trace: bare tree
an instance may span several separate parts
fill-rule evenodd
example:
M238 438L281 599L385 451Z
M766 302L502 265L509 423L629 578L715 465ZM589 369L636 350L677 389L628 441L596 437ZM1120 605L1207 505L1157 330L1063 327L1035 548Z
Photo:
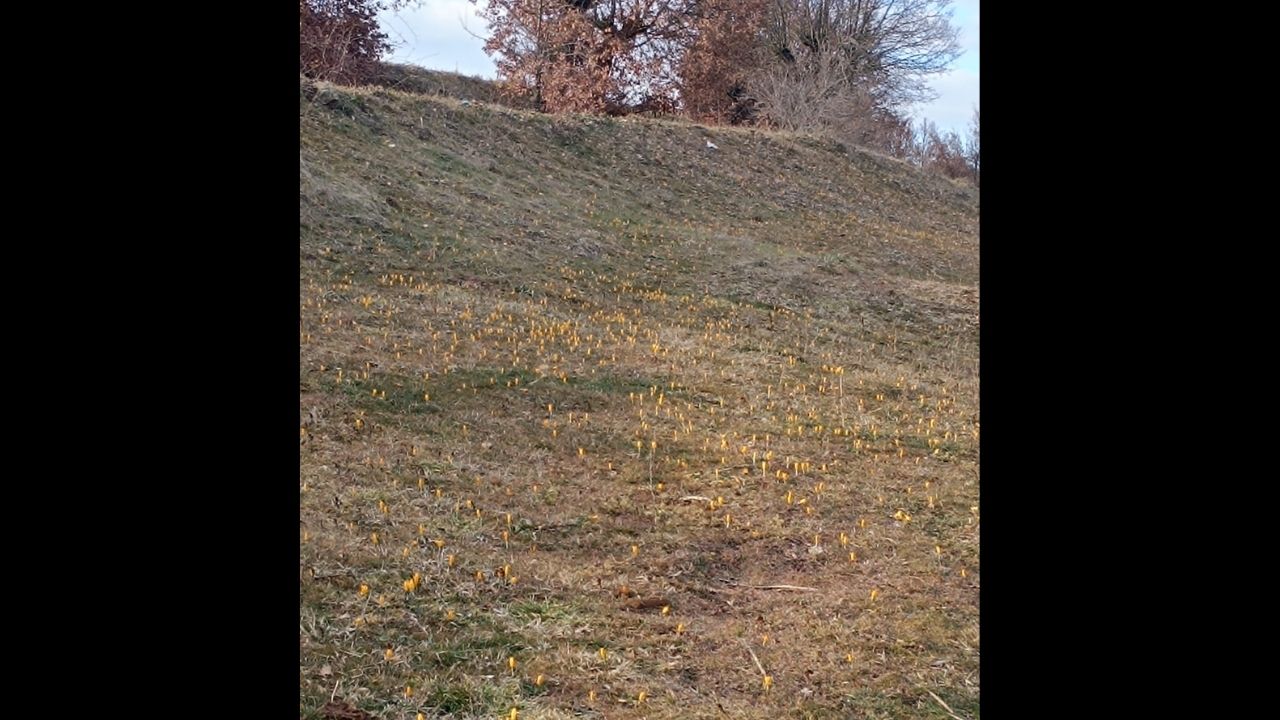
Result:
M898 111L902 106L935 98L927 83L928 76L943 71L959 55L958 30L950 24L950 0L770 0L762 33L764 55L749 84L767 120L778 126L807 131L819 131L898 154L911 147L909 122Z
M833 56L847 84L871 91L880 103L891 106L927 101L937 97L926 85L928 76L945 70L961 53L958 41L958 28L951 26L951 0L773 0L766 28L767 42L780 61L802 65L815 56Z
M980 186L979 120L979 108L975 106L974 111L968 131L966 154L969 165L972 172L973 179L975 186Z
M931 159L935 154L935 145L940 137L935 124L927 118L923 118L912 125L912 138L911 147L904 157L909 162L920 168L925 169L930 165Z
M876 149L901 158L912 145L911 122L891 108L880 105L872 92L862 87L849 84L840 58L832 54L814 55L802 66L797 63L772 63L757 71L752 79L753 97L758 103L758 110L771 126L805 133L822 134L841 140Z
M759 71L753 81L754 95L764 113L774 126L787 130L803 132L814 132L838 126L864 109L854 89L846 83L840 61L834 55L817 55L802 67L794 63L774 63Z
M967 142L955 130L943 134L933 122L926 118L921 120L915 125L910 146L901 157L924 170L954 179L972 178L973 174Z

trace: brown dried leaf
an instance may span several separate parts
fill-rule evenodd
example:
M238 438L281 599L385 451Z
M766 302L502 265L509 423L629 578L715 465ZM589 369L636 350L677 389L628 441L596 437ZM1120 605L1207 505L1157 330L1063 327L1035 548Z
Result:
M649 610L658 609L670 604L667 599L660 597L652 597L642 598L636 597L628 600L623 603L624 607L631 610Z
M338 700L327 703L321 710L322 716L327 720L374 720L373 716L359 709L352 706L344 701Z

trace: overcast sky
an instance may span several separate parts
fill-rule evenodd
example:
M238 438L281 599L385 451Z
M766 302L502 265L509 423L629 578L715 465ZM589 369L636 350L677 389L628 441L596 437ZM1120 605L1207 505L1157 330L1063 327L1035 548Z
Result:
M476 13L476 6L467 0L425 0L420 7L385 13L379 19L395 47L390 59L396 62L490 78L495 76L494 64L483 50L483 38L487 33L487 26ZM940 96L934 103L912 107L913 117L929 117L942 131L953 130L962 134L979 102L979 0L955 0L954 5L953 24L961 29L960 40L964 53L953 65L953 70L933 78L932 85Z

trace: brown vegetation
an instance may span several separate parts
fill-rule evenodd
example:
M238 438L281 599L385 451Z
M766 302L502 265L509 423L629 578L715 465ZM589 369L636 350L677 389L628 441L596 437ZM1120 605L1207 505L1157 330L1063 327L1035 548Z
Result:
M652 120L562 117L373 88L352 90L304 80L300 88L300 714L308 720L357 711L381 718L826 718L976 718L980 713L978 194L880 156L793 134Z

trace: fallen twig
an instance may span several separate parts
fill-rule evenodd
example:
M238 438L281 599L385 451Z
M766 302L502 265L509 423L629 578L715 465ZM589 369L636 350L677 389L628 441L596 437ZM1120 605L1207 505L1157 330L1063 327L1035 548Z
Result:
M747 649L751 657L760 671L763 677L767 677L768 675L754 652L745 640L740 639L741 644Z
M754 585L735 583L729 583L739 587L752 589L767 590L784 590L807 591L818 591L818 588L803 586L784 584L762 585Z
M949 715L956 720L966 720L966 719L958 715L938 696L930 690L926 689L926 691L934 700L938 702Z

